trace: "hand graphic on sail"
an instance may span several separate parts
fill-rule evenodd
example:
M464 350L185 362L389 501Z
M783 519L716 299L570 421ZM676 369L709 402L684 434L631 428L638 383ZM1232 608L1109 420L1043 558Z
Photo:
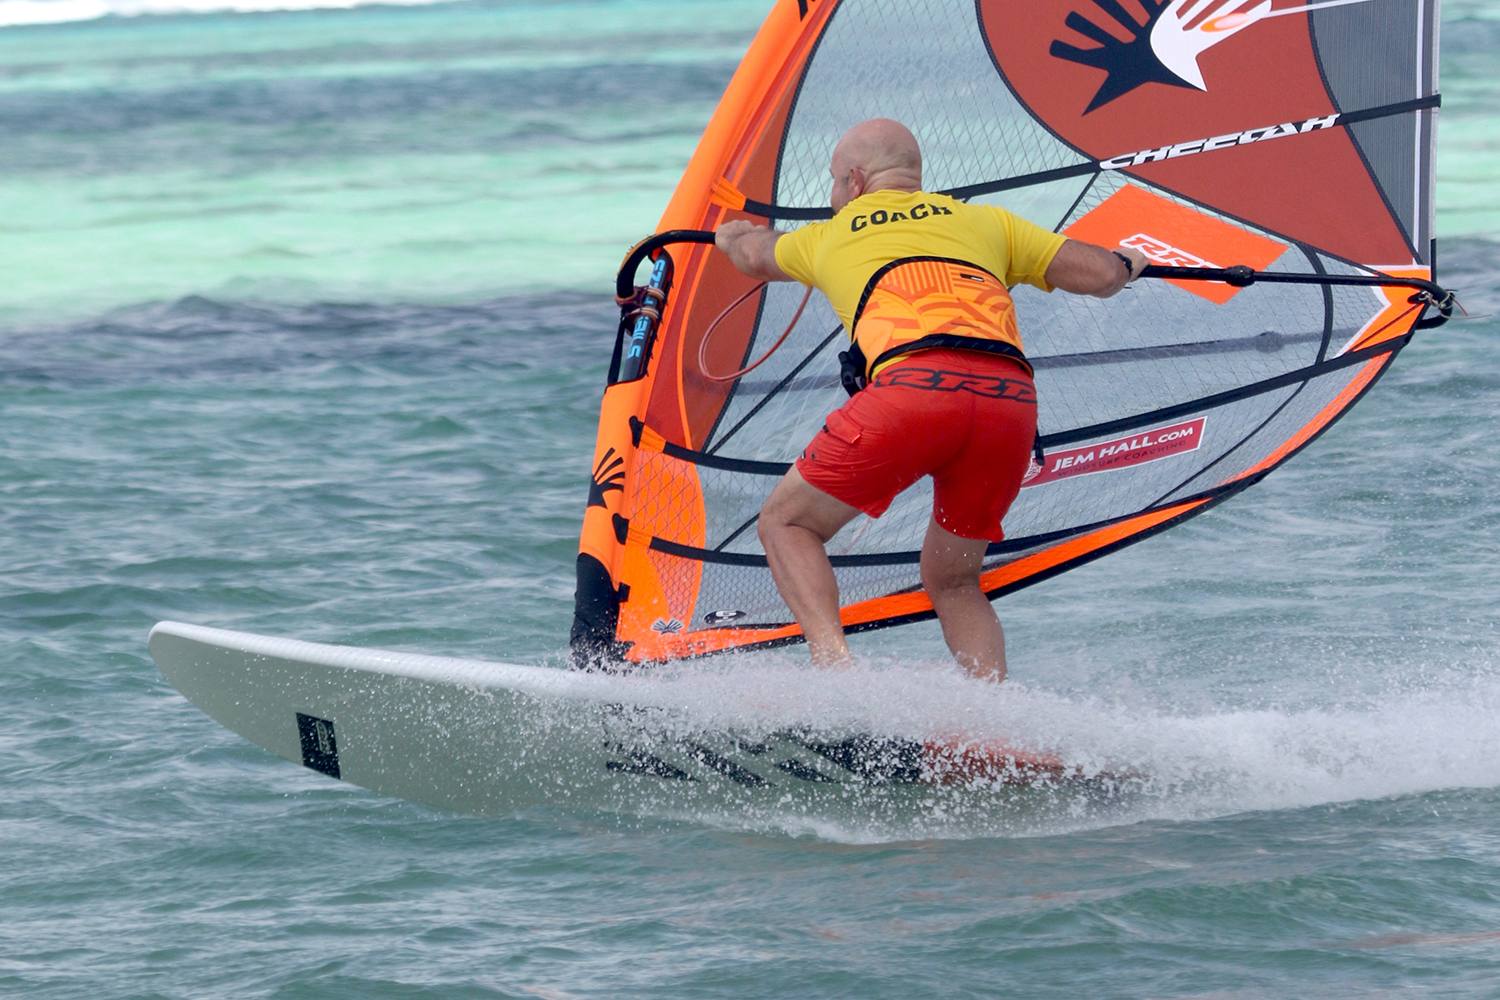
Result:
M1264 19L1369 0L1328 0L1324 2L1272 10L1272 0L1250 0L1238 3L1234 0L1173 0L1151 27L1150 42L1153 53L1168 70L1196 89L1207 91L1197 57L1206 50Z
M1104 25L1077 11L1070 11L1063 22L1068 29L1098 44L1092 48L1083 48L1059 38L1053 41L1049 51L1053 57L1104 70L1107 77L1083 113L1087 114L1149 82L1207 91L1198 60L1200 54L1261 20L1331 7L1370 2L1366 0L1322 0L1316 3L1273 9L1273 0L1139 0L1148 20L1143 24L1117 0L1091 0L1097 9L1092 16L1106 18ZM1119 38L1121 31L1130 37L1126 42Z
M1251 0L1247 3L1238 3L1234 0L1174 0L1152 26L1150 41L1153 52L1165 67L1184 81L1199 90L1207 90L1197 59L1202 52L1248 27L1272 13L1272 0Z

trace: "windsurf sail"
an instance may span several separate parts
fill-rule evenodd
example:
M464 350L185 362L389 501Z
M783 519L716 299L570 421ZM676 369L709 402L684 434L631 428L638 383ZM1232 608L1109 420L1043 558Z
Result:
M778 0L733 78L653 237L629 256L619 279L623 313L605 393L580 548L573 647L580 662L653 662L801 640L799 629L778 595L756 535L756 514L778 478L844 397L836 357L848 338L819 293L775 356L734 383L713 382L700 371L699 348L710 323L754 285L707 243L718 224L741 217L787 229L828 216L828 157L844 130L868 117L894 117L915 131L924 153L926 188L1006 208L1082 241L1140 249L1154 264L1149 276L1108 301L1016 287L1015 306L1039 393L1039 455L1004 523L1006 540L990 547L981 580L993 600L1196 516L1260 479L1328 428L1376 382L1418 326L1441 322L1433 270L1433 137L1437 107L1437 3L1427 0ZM918 578L918 554L933 500L926 480L901 495L881 519L857 518L829 543L849 632L932 617ZM760 356L788 325L804 289L771 284L719 324L706 353L712 372L734 372ZM645 286L634 286L641 263L651 264Z

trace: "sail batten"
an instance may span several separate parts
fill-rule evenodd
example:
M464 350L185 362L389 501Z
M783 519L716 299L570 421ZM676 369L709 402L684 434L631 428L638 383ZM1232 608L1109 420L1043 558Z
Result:
M1101 172L1139 165L1136 161L1161 150L1169 157L1196 154L1269 139L1291 137L1334 126L1347 128L1361 123L1438 108L1441 104L1441 95L1433 95L1352 112L1343 112L1330 116L1312 116L1300 121L1260 126L1221 136L1181 141L1168 141L1140 150L1040 171L936 191L964 201L980 196L1043 185L1079 177L1093 177ZM766 203L746 198L741 209L749 214L773 220L814 221L830 218L833 213L827 205L800 207Z

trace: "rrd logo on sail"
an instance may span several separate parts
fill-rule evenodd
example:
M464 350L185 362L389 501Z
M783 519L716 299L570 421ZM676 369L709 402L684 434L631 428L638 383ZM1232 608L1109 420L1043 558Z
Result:
M1156 264L1166 266L1204 268L1218 268L1222 266L1143 233L1138 233L1120 241L1121 246L1138 250Z

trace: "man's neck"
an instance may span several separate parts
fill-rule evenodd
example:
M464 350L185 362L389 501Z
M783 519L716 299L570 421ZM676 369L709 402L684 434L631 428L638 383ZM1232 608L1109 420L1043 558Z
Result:
M921 189L921 176L904 169L891 169L869 175L861 195L870 194L885 190L892 190L904 193L915 193Z

